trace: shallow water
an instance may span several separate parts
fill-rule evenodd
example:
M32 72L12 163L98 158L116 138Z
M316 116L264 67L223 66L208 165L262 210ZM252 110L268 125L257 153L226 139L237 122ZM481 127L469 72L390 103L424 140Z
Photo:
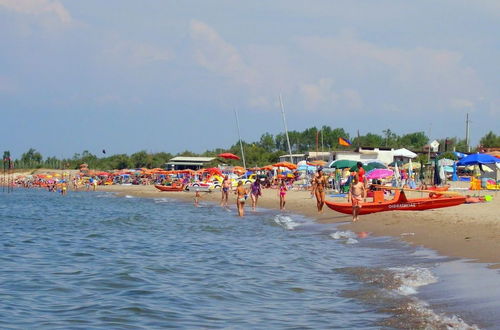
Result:
M417 249L390 238L359 237L356 233L338 231L334 225L318 224L305 217L262 210L238 219L235 210L228 211L206 203L199 207L167 199L120 198L108 193L70 193L65 197L44 191L19 189L10 194L0 194L1 243L0 249L0 328L157 328L170 327L193 328L423 328L467 328L475 326L493 328L500 319L491 309L500 302L500 293L487 289L500 287L498 272L485 269L480 265L440 257L427 250ZM481 307L470 309L470 303Z

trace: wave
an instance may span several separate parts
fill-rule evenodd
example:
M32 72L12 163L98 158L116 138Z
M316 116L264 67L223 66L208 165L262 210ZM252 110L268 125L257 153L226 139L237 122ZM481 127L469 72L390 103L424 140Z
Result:
M301 223L297 222L291 217L286 215L278 214L273 219L275 223L284 228L288 230L293 230L297 227L301 225Z
M366 289L356 290L346 290L343 295L361 300L368 304L372 304L382 311L388 312L393 315L379 322L381 326L395 328L442 329L480 329L475 325L469 325L457 315L448 315L434 311L428 303L416 297L419 287L436 283L438 279L429 268L408 266L406 267L378 268L358 267L352 267L339 270L341 272L355 276L368 285Z

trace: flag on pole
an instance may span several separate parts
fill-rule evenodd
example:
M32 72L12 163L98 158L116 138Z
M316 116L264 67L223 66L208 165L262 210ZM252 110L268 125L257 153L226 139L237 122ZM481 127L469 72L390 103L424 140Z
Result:
M351 144L351 142L347 139L340 137L338 139L338 144L344 146L350 146Z

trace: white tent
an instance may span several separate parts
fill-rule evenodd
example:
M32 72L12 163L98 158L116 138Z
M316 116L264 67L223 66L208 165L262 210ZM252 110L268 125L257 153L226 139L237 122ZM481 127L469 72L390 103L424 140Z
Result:
M403 148L402 148L394 151L393 155L396 157L400 157L415 158L417 157L417 154L414 153L407 149Z

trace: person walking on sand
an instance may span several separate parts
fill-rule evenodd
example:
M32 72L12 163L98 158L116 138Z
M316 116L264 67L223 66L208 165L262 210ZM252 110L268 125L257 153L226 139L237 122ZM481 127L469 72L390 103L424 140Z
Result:
M316 174L315 175L313 181L313 187L317 202L317 208L319 213L323 212L323 208L325 200L325 194L326 186L327 184L326 179L323 175L323 172L321 167L319 167Z
M229 191L231 184L231 183L227 175L223 178L221 191L222 193L221 204L219 204L223 207L227 207L228 205L228 201Z
M243 217L244 215L244 206L248 192L246 191L248 190L243 187L243 182L239 180L235 193L237 196L236 203L239 217Z
M364 183L360 182L358 174L355 174L353 178L353 182L350 187L348 197L348 201L352 202L352 208L353 222L359 220L359 212L362 205L362 201L366 201L366 189Z
M286 198L287 188L284 180L281 180L281 182L278 191L279 196L280 200L280 210L285 210Z
M252 209L254 211L256 210L257 202L260 195L261 197L262 193L260 179L256 179L254 183L252 183L251 188Z

